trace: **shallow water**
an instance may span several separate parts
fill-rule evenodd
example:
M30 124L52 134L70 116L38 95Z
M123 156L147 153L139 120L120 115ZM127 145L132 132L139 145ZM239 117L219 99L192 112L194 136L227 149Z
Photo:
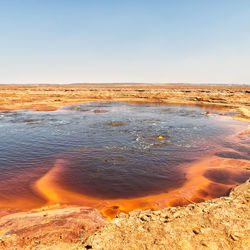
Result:
M33 202L35 206L45 204L47 200L33 189L32 185L54 167L55 163L59 159L63 160L63 165L53 178L54 184L72 192L102 199L125 199L165 193L182 186L186 181L186 173L182 166L216 153L218 157L227 158L249 160L249 136L241 140L242 144L230 142L226 139L234 134L236 129L246 127L246 123L228 119L220 119L222 114L219 110L213 115L203 115L210 110L194 106L142 104L132 104L113 102L93 102L80 105L67 106L57 111L51 112L16 111L10 112L0 112L0 207L6 207L8 203L13 203L21 197L25 197ZM220 178L222 172L218 172L219 177L210 171L206 175L215 182ZM237 178L238 182L243 182L250 175L244 172L243 177ZM17 202L16 206L25 207ZM227 150L221 151L222 147Z

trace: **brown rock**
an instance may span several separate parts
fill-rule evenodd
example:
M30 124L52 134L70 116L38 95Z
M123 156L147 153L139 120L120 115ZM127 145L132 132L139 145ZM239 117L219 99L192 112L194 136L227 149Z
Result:
M120 220L119 216L113 221L101 229L94 235L90 236L83 245L95 249L137 249L247 249L250 242L250 230L246 221L247 215L249 215L249 196L250 180L235 188L227 199L221 198L197 204L191 204L186 207L166 208L160 211L155 212L151 211L146 213L142 212L139 216L140 220L138 220L138 214L131 214L124 216ZM163 215L168 218L167 224L156 218L162 218ZM120 221L120 227L118 228L114 225ZM196 209L197 205L204 210ZM152 220L153 216L157 219Z
M0 218L0 249L25 249L29 248L40 249L50 246L48 249L70 249L72 246L82 242L87 237L92 234L101 226L107 222L97 210L91 208L77 207L66 207L43 211L33 212L20 212L4 216Z

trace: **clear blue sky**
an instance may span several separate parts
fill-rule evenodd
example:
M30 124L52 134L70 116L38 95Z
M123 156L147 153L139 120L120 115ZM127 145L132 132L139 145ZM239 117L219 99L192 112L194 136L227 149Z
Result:
M250 84L250 0L83 0L0 0L0 83L39 83L43 82L58 83L87 82L183 82L206 83L245 83Z

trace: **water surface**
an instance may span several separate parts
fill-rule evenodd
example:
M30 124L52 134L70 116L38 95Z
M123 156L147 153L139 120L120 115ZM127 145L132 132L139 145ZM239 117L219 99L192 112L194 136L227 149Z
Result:
M54 184L72 192L82 194L100 199L128 199L169 192L184 185L186 181L186 172L183 166L213 154L223 158L249 160L249 136L244 137L241 144L229 141L228 137L235 133L235 128L246 127L245 123L229 119L220 119L222 113L218 111L212 115L204 114L210 110L195 106L140 104L131 104L115 102L92 102L79 105L71 105L54 112L35 112L27 110L22 111L0 112L0 207L6 207L8 203L15 203L21 196L31 200L35 205L41 205L46 203L46 199L33 189L33 184L52 169L58 159L63 159L63 165L53 178ZM215 182L218 178L216 173L208 172L207 176ZM240 183L250 176L244 172L245 178L238 178ZM221 151L222 146L227 150ZM17 201L15 206L19 206Z

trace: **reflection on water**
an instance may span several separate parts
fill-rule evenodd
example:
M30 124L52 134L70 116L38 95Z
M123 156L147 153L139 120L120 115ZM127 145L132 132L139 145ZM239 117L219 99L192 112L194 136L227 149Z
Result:
M25 197L38 206L46 202L33 188L34 183L51 170L57 159L64 159L64 164L53 178L54 185L60 186L69 191L101 199L120 199L133 198L166 193L182 186L186 181L186 173L182 166L217 152L217 157L249 160L248 136L243 144L228 142L224 139L235 132L232 125L245 127L245 123L226 119L217 119L220 113L207 116L205 112L215 112L200 107L190 106L139 104L129 104L113 102L93 102L80 105L72 105L53 112L34 112L30 111L0 112L0 207L12 202L18 206L18 198ZM214 193L224 191L224 187L220 189L221 183L235 183L244 181L248 176L244 174L235 176L227 181L221 181L228 178L229 173L224 171L208 171L204 176L215 183L210 185ZM218 152L222 147L227 147L225 151ZM180 203L180 199L171 203L173 204Z

